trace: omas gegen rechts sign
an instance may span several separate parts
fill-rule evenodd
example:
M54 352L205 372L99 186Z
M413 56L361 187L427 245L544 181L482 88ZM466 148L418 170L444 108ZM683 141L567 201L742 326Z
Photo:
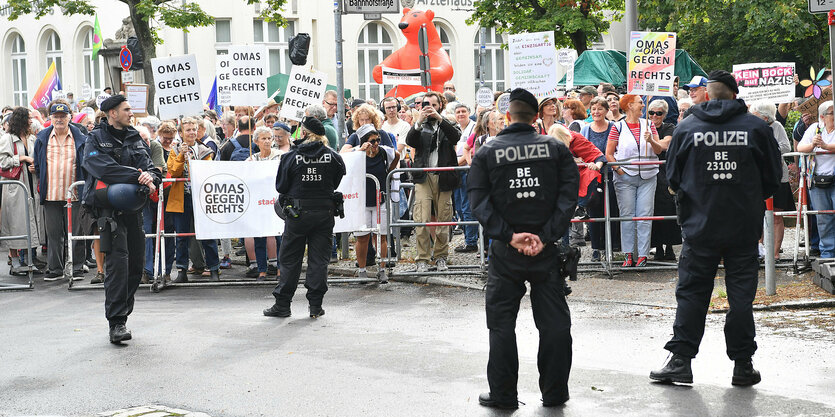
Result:
M151 59L151 64L153 68L155 91L155 101L158 108L158 117L163 120L199 114L203 111L203 103L201 97L199 77L195 55L189 55Z
M250 204L250 192L245 182L233 174L217 174L207 178L200 186L198 193L199 198L198 202L201 209L208 219L216 223L225 224L234 222L245 214Z

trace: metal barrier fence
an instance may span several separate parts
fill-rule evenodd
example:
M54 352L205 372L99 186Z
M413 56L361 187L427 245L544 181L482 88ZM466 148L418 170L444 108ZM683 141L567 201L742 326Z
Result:
M0 291L29 290L34 289L33 278L34 261L32 247L32 233L30 220L32 216L30 212L30 207L33 203L33 197L27 197L25 207L24 217L27 231L27 235L7 236L0 237L0 241L20 240L26 237L27 243L27 257L28 262L27 266L28 284L0 283ZM0 187L5 186L18 186L22 188L24 195L28 195L28 190L24 184L18 180L0 180ZM5 214L10 216L10 213Z

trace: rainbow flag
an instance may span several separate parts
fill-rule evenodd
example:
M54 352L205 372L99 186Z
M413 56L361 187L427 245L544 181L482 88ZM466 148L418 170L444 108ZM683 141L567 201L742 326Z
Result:
M103 47L103 39L97 15L96 14L93 36L93 43L92 60L97 60L99 50Z
M53 93L58 90L62 90L62 86L55 67L54 61L50 66L29 104L33 109L37 109L40 107L46 107L51 102Z

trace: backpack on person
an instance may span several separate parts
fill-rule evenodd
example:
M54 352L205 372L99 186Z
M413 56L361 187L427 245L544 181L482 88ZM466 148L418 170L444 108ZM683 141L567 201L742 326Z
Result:
M230 157L230 161L244 161L248 159L251 155L261 152L257 146L258 145L250 144L250 149L244 147L238 142L237 138L232 138L230 140L234 147L234 149Z

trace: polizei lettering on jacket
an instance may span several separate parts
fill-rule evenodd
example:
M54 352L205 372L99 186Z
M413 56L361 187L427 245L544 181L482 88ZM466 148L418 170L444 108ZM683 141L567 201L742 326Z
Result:
M529 160L544 159L550 158L550 149L546 143L541 143L535 144L520 145L497 149L495 153L496 163L500 164L504 162L510 163Z
M698 132L694 133L694 146L697 147L701 145L713 147L714 146L748 146L748 131L709 131L707 132Z
M298 154L295 156L296 164L327 164L331 163L332 159L332 155L330 153L326 153L317 158L310 158L306 156Z

